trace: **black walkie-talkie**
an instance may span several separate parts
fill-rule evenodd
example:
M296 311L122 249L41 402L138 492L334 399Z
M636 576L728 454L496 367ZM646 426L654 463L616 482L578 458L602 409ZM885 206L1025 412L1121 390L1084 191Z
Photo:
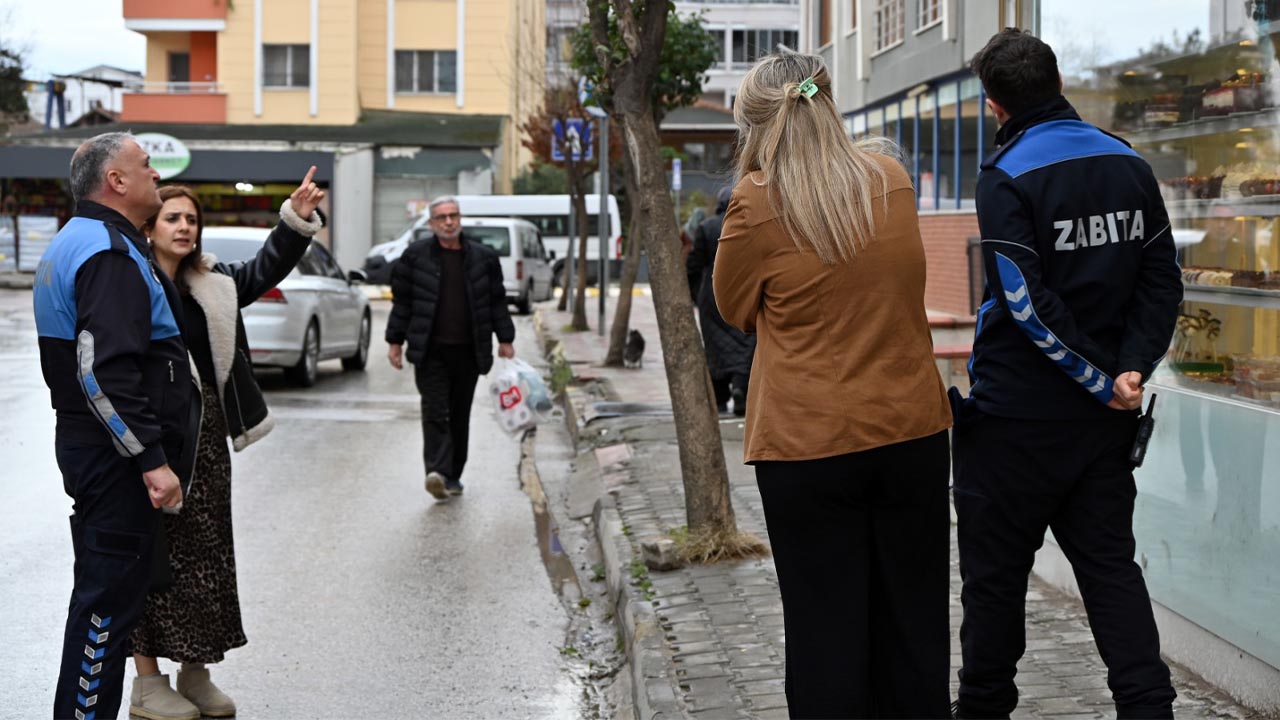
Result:
M1153 414L1157 396L1152 392L1146 413L1140 417L1136 437L1130 453L1130 460L1136 468L1142 465L1154 427L1154 419Z

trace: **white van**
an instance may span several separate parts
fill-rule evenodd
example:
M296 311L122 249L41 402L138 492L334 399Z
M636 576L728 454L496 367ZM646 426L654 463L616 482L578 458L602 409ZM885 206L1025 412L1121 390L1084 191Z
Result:
M529 221L538 229L544 246L550 256L558 285L568 249L570 195L457 195L463 219L470 217L513 217ZM372 282L378 282L381 276L379 272L394 262L413 239L415 229L426 225L428 214L423 212L396 240L376 245L370 251L365 265ZM588 245L587 257L589 261L599 259L598 219L599 194L591 194L586 197ZM613 261L621 258L623 230L615 196L608 197L609 229L608 253ZM594 283L598 267L598 262L589 268L588 279Z

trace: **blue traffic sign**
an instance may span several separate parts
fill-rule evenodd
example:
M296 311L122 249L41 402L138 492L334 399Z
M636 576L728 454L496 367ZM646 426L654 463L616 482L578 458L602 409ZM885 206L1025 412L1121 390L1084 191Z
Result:
M555 162L564 162L570 156L574 162L586 162L594 159L592 125L589 121L582 119L569 119L563 123L558 119L553 122L551 158Z

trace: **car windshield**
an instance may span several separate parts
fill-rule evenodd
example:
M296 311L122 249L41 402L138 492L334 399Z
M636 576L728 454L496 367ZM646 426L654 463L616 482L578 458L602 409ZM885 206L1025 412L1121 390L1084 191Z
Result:
M207 234L202 236L203 250L216 256L219 262L230 263L252 260L263 246L263 240L219 237L215 234Z
M473 239L478 241L492 249L501 256L509 256L511 252L511 245L509 229L505 227L477 227L473 226L464 228L464 233Z

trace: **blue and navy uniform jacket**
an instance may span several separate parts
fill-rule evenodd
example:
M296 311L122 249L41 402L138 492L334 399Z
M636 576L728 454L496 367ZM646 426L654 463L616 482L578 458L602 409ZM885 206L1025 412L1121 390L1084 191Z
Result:
M43 375L57 415L57 442L115 446L121 455L134 459L142 473L159 467L183 454L183 442L190 422L192 383L187 351L180 334L181 306L174 283L155 268L144 236L121 213L96 203L80 200L74 217L56 235L38 265L33 297Z
M997 134L998 150L984 161L977 186L977 211L987 283L969 366L972 398L981 412L997 416L1034 419L1084 419L1115 411L1108 409L1117 375L1134 370L1147 379L1168 350L1182 296L1182 286L1169 219L1150 165L1124 141L1084 122L1062 96L1011 119Z

